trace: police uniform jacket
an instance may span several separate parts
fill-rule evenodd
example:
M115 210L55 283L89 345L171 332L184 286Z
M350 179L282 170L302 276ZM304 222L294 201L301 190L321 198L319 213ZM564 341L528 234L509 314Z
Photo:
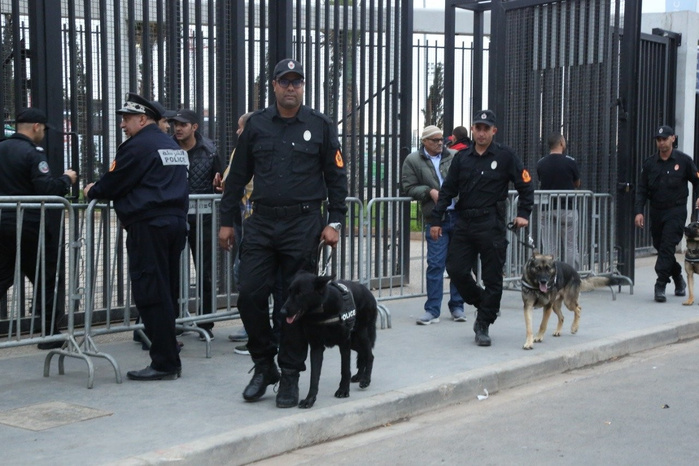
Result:
M290 206L308 202L320 203L327 198L329 222L344 222L346 213L347 179L345 165L334 124L328 117L302 104L295 117L289 119L281 118L275 104L250 116L239 138L221 203L221 225L230 227L241 222L240 197L244 187L254 175L255 183L251 198L254 212L255 204L269 207Z
M69 192L71 185L70 179L67 174L56 177L51 175L45 152L41 146L37 146L31 139L20 133L16 133L0 143L0 195L5 196L38 195L52 195L63 196ZM14 223L15 213L14 209L6 209L0 216L0 220L10 220ZM35 209L31 209L25 212L25 219L30 220L39 215Z
M453 198L460 197L455 207L461 217L471 212L478 210L496 209L499 202L506 202L509 184L511 181L519 194L517 216L528 219L533 208L534 190L530 175L520 160L509 147L496 143L492 143L481 156L475 150L475 145L463 151L458 152L451 164L446 178L440 190L438 202L432 214L432 224L440 227L443 214Z
M94 199L106 199L113 200L115 210L123 225L127 226L134 222L158 216L171 215L186 217L188 205L187 154L175 141L159 129L157 125L151 124L142 128L139 132L122 143L119 147L115 158L110 169L89 191L89 198Z
M418 150L413 152L407 156L403 164L402 169L401 185L405 194L420 202L424 217L429 220L435 204L430 195L432 189L440 190L440 182L430 157L425 151L423 146ZM444 148L442 152L439 167L440 173L443 180L446 179L447 173L455 155L456 151L450 149Z
M658 153L644 160L635 199L635 214L642 214L646 200L650 200L650 208L659 210L686 205L689 192L687 182L691 182L695 188L699 185L699 176L696 165L688 155L674 148L669 158L664 161Z
M187 151L189 162L189 194L214 194L213 180L216 173L221 173L222 163L216 149L214 142L195 131L195 145Z

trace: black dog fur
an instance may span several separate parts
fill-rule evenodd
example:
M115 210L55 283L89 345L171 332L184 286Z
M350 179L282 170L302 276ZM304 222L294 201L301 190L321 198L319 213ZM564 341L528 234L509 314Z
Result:
M325 347L338 346L341 354L341 381L334 397L342 398L349 397L350 389L350 382L359 382L359 387L363 389L370 385L374 358L372 350L376 339L376 323L378 312L376 300L370 291L363 285L343 280L332 283L333 277L316 275L302 271L295 276L290 286L288 298L281 311L282 316L286 316L287 323L301 325L308 340L310 349L311 381L307 397L299 403L299 408L311 408L316 400ZM343 284L351 293L355 305L356 313L353 317L351 310L346 308L346 302L341 288ZM357 374L351 377L351 349L357 352Z

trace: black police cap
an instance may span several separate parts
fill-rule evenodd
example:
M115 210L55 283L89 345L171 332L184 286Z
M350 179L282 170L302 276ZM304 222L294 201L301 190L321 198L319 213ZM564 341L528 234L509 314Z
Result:
M493 111L486 109L478 111L474 114L473 125L480 123L485 124L489 126L496 126L496 117Z
M663 125L658 128L654 136L654 138L667 138L671 136L675 135L674 129L672 127L665 125Z
M160 102L156 101L151 101L151 105L160 113L161 117L162 118L169 119L176 115L176 112L172 110L167 110Z
M157 121L161 119L161 112L154 106L152 102L135 93L130 92L126 96L126 101L123 107L116 111L117 114L145 114Z
M303 67L301 63L295 60L291 59L283 59L275 66L273 75L275 80L277 80L285 75L290 73L294 73L299 74L301 78L305 78Z
M48 120L46 114L41 110L37 108L22 108L17 114L15 119L16 123L39 123L46 124Z

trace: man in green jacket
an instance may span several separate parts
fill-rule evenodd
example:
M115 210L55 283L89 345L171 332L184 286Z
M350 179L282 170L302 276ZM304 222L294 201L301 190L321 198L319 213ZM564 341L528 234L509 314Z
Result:
M407 195L420 202L424 219L429 219L438 199L439 190L453 159L455 152L445 147L442 129L431 125L424 128L421 137L422 147L408 155L403 164L401 181L403 190ZM447 252L453 229L457 220L457 215L454 209L455 200L445 213L442 226L442 236L435 240L430 237L430 224L425 222L425 237L427 244L427 259L426 282L427 300L424 307L426 313L417 320L417 325L426 325L439 322L443 294L443 281ZM453 320L457 322L466 322L463 306L464 302L453 283L450 283L450 299L448 304Z

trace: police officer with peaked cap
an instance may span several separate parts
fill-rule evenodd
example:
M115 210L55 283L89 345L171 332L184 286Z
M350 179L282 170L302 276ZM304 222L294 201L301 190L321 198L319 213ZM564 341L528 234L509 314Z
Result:
M221 227L219 233L220 247L230 250L235 240L233 225L241 223L240 198L244 187L254 175L254 186L252 194L253 214L245 220L240 256L238 306L248 337L248 350L255 365L255 373L242 395L246 401L256 401L264 395L267 385L274 384L281 378L274 360L277 350L269 320L268 299L280 268L285 296L293 275L301 269L317 273L317 247L321 239L331 246L336 245L346 212L347 181L345 163L340 150L336 127L328 117L302 104L304 89L304 72L302 64L292 59L283 59L274 67L273 84L276 103L250 116L239 138L221 203ZM298 406L298 385L299 371L304 371L308 345L299 323L283 321L278 359L282 374L276 401L277 408ZM328 222L321 216L321 204L327 198Z
M495 322L500 307L503 279L502 271L505 261L508 242L506 238L506 205L509 184L513 183L519 195L517 213L513 223L516 228L526 227L533 207L534 189L529 172L511 149L494 141L497 130L495 113L490 110L481 110L474 115L471 129L473 140L473 146L456 154L440 190L438 202L432 213L431 237L436 240L442 233L442 219L453 198L459 196L455 208L459 215L448 252L446 269L465 301L477 308L477 317L474 325L475 341L478 346L490 346L489 326ZM475 268L477 257L481 258L483 282L486 288L481 288L475 281L471 273Z
M187 173L188 168L187 155L170 137L159 129L156 123L162 116L151 102L136 94L128 93L126 104L116 112L122 116L121 127L128 139L120 145L110 169L99 181L87 185L84 189L86 199L102 199L113 200L115 211L127 233L126 242L134 301L151 342L150 354L151 362L145 369L127 372L127 378L134 380L174 380L181 374L181 364L175 330L175 321L178 311L179 264L186 237L186 219L188 204Z
M55 177L51 174L44 149L39 144L43 141L47 125L47 116L42 110L35 108L25 108L20 110L16 116L16 133L0 143L0 196L48 195L65 196L77 179L77 173L71 169L66 170L63 175ZM16 211L12 209L3 209L0 218L0 296L4 295L9 287L13 284L16 252ZM46 334L57 333L58 320L64 315L64 303L56 302L56 315L52 318L54 299L55 278L58 254L56 238L52 238L52 228L46 228L45 250L46 256L45 310ZM40 213L35 209L26 209L22 224L21 271L34 283L40 224ZM62 342L39 343L39 349L49 349L63 346ZM37 303L37 308L41 313L42 303Z
M699 175L695 164L690 156L674 148L676 137L673 127L663 125L658 128L653 136L656 143L657 152L644 160L635 198L635 226L642 229L645 223L643 212L646 201L650 201L649 217L653 245L658 253L655 268L657 279L654 288L654 301L659 302L666 302L665 288L671 277L675 283L675 296L686 296L686 284L682 276L682 268L675 258L675 250L682 238L687 215L687 200L689 193L687 182L693 183L695 190L699 185ZM692 203L699 209L699 198Z

